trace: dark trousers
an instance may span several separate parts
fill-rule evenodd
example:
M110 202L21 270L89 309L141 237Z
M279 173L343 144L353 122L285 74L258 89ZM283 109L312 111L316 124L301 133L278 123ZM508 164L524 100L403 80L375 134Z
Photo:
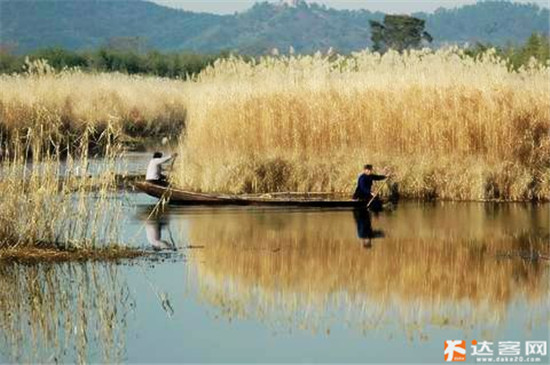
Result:
M156 180L147 180L148 183L154 184L156 185L165 187L169 185L169 182L165 179L161 179L163 178Z

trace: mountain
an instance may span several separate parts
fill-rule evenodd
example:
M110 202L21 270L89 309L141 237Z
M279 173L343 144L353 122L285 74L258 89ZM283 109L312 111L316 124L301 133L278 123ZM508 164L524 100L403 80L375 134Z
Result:
M46 46L61 46L72 49L97 47L113 37L141 37L146 39L150 45L160 49L186 49L188 40L200 36L217 24L223 24L226 18L212 14L194 13L169 8L142 1L86 0L0 0L0 39L3 44L16 43L19 51L23 51Z
M417 13L412 15L422 19L426 19L426 28L441 43L447 42L460 43L468 42L472 43L478 41L491 43L495 45L504 45L508 43L523 43L534 32L550 35L550 12L548 8L542 8L533 4L521 4L504 1L484 1L454 9L438 9L433 14Z
M268 3L257 3L247 11L230 15L220 15L183 11L140 0L0 0L0 46L15 46L18 53L49 46L60 46L71 49L94 48L105 44L114 38L138 37L150 48L162 50L185 50L199 52L216 52L222 50L232 50L250 54L264 53L275 47L284 51L291 46L298 52L308 52L331 47L342 52L365 48L370 45L369 20L381 20L385 14L363 10L337 10L301 0L288 0L278 4ZM481 41L499 45L523 42L533 32L549 34L549 10L535 5L495 1L485 1L453 9L440 9L432 13L418 13L412 15L426 20L427 30L435 39L435 45Z

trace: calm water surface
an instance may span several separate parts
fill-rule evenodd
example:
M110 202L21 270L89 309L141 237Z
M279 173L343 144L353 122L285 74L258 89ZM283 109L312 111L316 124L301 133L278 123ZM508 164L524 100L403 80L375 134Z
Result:
M499 341L549 340L549 262L541 256L549 255L549 205L450 203L425 204L403 203L395 211L371 215L350 210L170 207L161 214L151 214L155 201L137 193L128 199L123 239L157 253L152 260L118 264L9 265L1 267L0 304L4 309L0 315L2 324L0 361L177 362L353 362L442 363L444 339Z

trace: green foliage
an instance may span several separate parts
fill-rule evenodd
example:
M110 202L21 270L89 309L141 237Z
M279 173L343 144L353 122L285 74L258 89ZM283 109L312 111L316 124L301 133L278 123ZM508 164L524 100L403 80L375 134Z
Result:
M373 50L382 52L391 49L401 52L408 49L419 48L423 40L430 42L433 40L431 35L424 30L425 26L425 21L411 16L403 15L385 15L383 24L373 20L369 21L371 28L371 39L373 43Z
M185 78L197 74L217 59L229 57L229 53L221 52L216 54L178 53L174 52L166 53L155 50L143 52L126 48L116 50L110 44L93 51L72 51L57 47L37 50L26 55L16 55L8 47L0 48L0 73L10 73L23 72L26 56L29 60L46 59L49 65L58 70L65 68L78 67L85 71L114 72L121 72L131 74L146 74L172 78ZM501 47L479 42L464 50L467 56L476 57L490 48L495 48L498 55L507 60L511 68L516 70L520 67L529 64L531 57L542 63L550 62L550 37L534 32L523 45L517 46L511 44ZM245 60L252 61L255 57L242 55Z
M0 47L0 73L7 73L9 74L22 71L24 59L13 54L11 50L7 47Z
M527 66L532 58L540 63L545 64L550 61L550 37L537 33L533 33L523 45L519 46L509 45L502 47L495 46L488 43L486 44L479 42L467 49L465 53L469 56L476 57L483 53L488 49L493 47L496 51L497 55L508 61L510 68L516 70L523 66Z
M550 57L550 37L546 37L541 34L533 33L523 48L521 54L521 59L517 60L517 64L524 64L532 57L540 61L547 61Z
M56 47L37 50L26 55L15 55L7 50L0 50L0 73L11 73L24 71L25 58L28 57L30 61L40 59L46 59L49 65L58 70L74 67L78 67L86 71L115 72L121 72L131 74L146 74L174 78L184 78L198 73L217 59L223 57L227 57L228 53L220 53L213 55L205 55L190 53L162 53L158 51L150 51L146 53L141 53L127 48L117 49L108 45L93 51L77 52Z
M54 67L55 69L59 69L75 67L85 67L87 63L86 57L82 55L75 52L64 49L60 47L52 47L48 48L40 49L29 54L29 59L47 59L50 66Z

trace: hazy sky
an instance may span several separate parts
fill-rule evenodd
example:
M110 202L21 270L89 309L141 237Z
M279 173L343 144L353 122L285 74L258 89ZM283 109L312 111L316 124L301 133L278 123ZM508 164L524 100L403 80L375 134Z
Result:
M334 0L317 0L316 2L322 4L338 9L359 9L363 8L373 11L381 11L391 13L408 13L420 11L424 11L429 12L441 7L451 8L467 4L473 4L477 0L423 0L419 1L415 0L357 0L353 1L347 0L340 1ZM194 0L149 0L164 5L194 11L200 11L224 14L245 10L252 6L256 0L204 0L200 1ZM550 0L518 0L515 2L524 3L535 3L544 6L549 7ZM277 2L280 0L270 0L270 2Z

